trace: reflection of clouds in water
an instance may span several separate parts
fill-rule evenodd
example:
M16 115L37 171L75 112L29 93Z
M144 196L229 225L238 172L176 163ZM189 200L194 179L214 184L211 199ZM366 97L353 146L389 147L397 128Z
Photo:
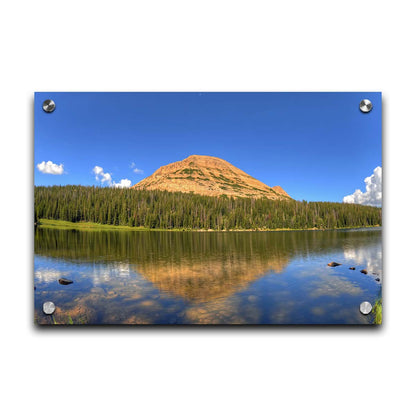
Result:
M39 283L41 282L46 283L50 283L59 279L69 274L69 272L63 272L55 269L51 269L47 268L48 269L39 269L35 271L35 282Z
M337 297L345 295L351 295L355 296L362 293L362 289L357 286L351 282L348 281L344 278L333 276L322 276L320 280L314 280L311 284L311 290L308 295L312 298L323 296Z
M107 283L114 280L116 281L130 279L131 277L130 265L127 263L123 263L119 263L109 264L94 264L91 270L85 271L80 274L85 278L89 278L94 286L99 286ZM132 274L135 275L135 273Z
M317 316L321 316L325 315L326 312L324 308L322 307L313 307L311 310L312 314Z
M264 306L265 298L261 296L248 295L244 294L237 297L229 298L214 302L209 302L202 305L196 305L187 309L185 319L185 323L200 324L256 324L260 323L267 324L281 324L300 323L305 322L300 319L298 323L293 314L298 311L298 305L296 301L287 300L274 303L266 312Z
M275 305L274 309L271 314L270 318L272 323L283 324L287 323L291 323L291 317L293 317L293 314L299 306L296 301L286 300L283 302L279 302ZM297 322L292 322L295 323Z
M58 324L68 324L70 318L74 324L92 324L104 322L108 324L133 324L176 323L181 319L183 304L171 301L159 293L154 286L132 270L129 264L120 262L113 264L94 264L89 267L81 267L74 269L70 275L76 283L71 286L71 291L66 287L59 286L55 292L39 291L35 294L38 298L38 307L34 317L39 324L50 324L49 317L41 313L42 302L46 300L53 300L57 308L54 314L54 318ZM61 275L58 270L49 270L49 276L54 279Z
M362 322L361 317L350 308L341 308L346 299L356 298L364 293L361 287L356 283L350 281L345 276L334 274L334 270L323 264L315 268L311 267L307 270L293 269L294 274L289 278L285 278L280 275L270 275L263 282L254 283L250 287L231 298L225 298L219 301L212 301L201 304L196 304L188 309L186 316L186 323L207 324L255 324L260 322L266 324L291 324L326 323L330 322L347 323ZM264 293L264 284L269 289Z
M361 318L347 316L347 311L339 311L339 296L346 294L360 294L360 289L332 274L325 277L315 275L305 295L300 294L298 299L293 299L293 292L298 286L288 287L284 279L271 276L269 281L274 282L274 289L265 294L260 284L231 297L218 298L210 302L184 304L177 298L173 300L169 295L162 294L139 275L129 274L125 265L118 265L105 271L100 267L91 267L91 273L84 271L84 276L90 276L92 282L95 278L102 286L89 286L88 292L77 292L74 299L64 288L54 294L53 300L58 307L54 315L58 323L68 323L69 316L75 324L104 322L108 324L155 324L159 323L172 324L178 323L191 324L241 324L272 323L276 324L301 323L325 323L329 316L336 317L342 322L352 322ZM314 299L324 295L336 297L336 305L328 310L326 301L323 314L316 306L311 312L310 316L304 314L306 304L313 308ZM38 322L45 323L48 318L39 313L37 317ZM311 288L312 295L308 296Z
M381 246L363 246L365 247L351 248L344 248L344 256L346 259L354 261L358 265L363 265L367 269L369 273L377 273L381 278L382 268L382 250Z
M245 308L241 309L241 300L235 297L231 298L225 298L214 302L210 302L200 305L191 306L186 310L185 323L200 324L247 324L259 322L260 318L260 311L255 304L245 304Z
M280 323L290 323L290 316L297 306L296 302L286 299L281 299L270 305L270 300L263 296L250 294L252 292L244 292L239 295L229 298L198 304L190 307L186 310L185 323L200 324L246 324L271 323L275 324ZM264 306L264 302L268 302L271 308L266 312Z
M265 246L269 251L265 254L262 246L255 245L257 251L248 251L249 244L235 247L230 251L222 252L227 245L217 247L218 242L209 240L213 246L200 245L196 253L185 250L178 252L176 245L172 253L168 247L164 252L157 244L156 255L139 257L135 254L127 255L119 247L136 247L136 243L122 245L116 240L112 246L105 244L106 252L101 248L82 261L62 262L66 257L54 259L35 258L39 267L35 275L37 280L46 282L38 287L35 300L38 322L50 323L42 313L42 301L53 300L57 307L54 316L59 323L68 323L69 316L74 323L106 324L268 324L367 323L367 319L360 314L357 306L364 293L366 298L376 289L369 285L366 277L359 273L360 268L367 268L370 274L381 269L381 247L374 246L375 238L367 233L328 233L288 234L282 243L275 235L275 246L270 244ZM68 274L75 284L67 287L55 283L60 277ZM325 266L331 260L345 264L335 269ZM305 242L291 240L297 236L305 236ZM356 272L348 270L348 266L357 266ZM111 249L121 250L117 257ZM150 234L159 242L159 234ZM171 239L179 234L168 234ZM98 247L92 244L87 247Z

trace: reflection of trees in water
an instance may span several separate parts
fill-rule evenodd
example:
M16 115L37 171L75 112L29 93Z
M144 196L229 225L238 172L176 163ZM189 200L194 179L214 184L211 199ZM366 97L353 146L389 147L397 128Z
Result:
M61 258L67 260L86 262L95 261L120 261L133 263L154 262L163 258L178 259L188 258L197 261L204 261L212 257L227 256L237 253L248 258L254 256L261 258L267 258L277 253L291 257L327 253L342 252L347 248L357 249L374 243L374 236L382 237L380 231L374 230L357 232L343 231L302 231L280 232L200 232L152 231L148 232L142 231L127 232L121 231L88 231L41 229L36 229L35 238L35 254Z
M77 262L112 263L121 262L128 264L161 290L194 301L205 301L228 296L244 287L248 283L271 271L278 273L282 272L292 259L299 257L306 259L310 256L328 254L328 259L332 255L343 253L347 250L353 250L365 252L365 248L379 231L347 232L340 231L282 232L140 232L101 231L87 232L83 231L38 229L35 235L35 254Z
M72 287L77 293L70 293L67 288L54 292L53 299L58 307L54 315L58 323L68 323L69 317L76 323L123 323L127 324L150 323L254 323L263 322L284 323L297 322L294 317L299 309L290 290L281 285L273 296L273 306L266 314L263 293L251 291L241 296L230 296L272 269L276 273L282 272L292 259L328 256L328 261L323 261L322 267L327 271L326 262L336 259L341 255L358 262L371 260L379 245L373 242L382 235L379 231L353 232L245 232L223 233L157 232L87 232L38 229L35 238L35 254L75 263L76 267L60 264L60 270L39 267L34 278L40 283L37 292L38 311L44 300L50 300L49 284L67 271L77 274L79 281ZM356 295L358 290L353 286L347 288L343 279L338 279L334 276L326 276L318 282L311 280L312 291L307 294L311 299L321 296L338 298L340 294L349 293ZM314 305L310 319L330 320L330 314L341 313L337 301L330 311ZM302 279L301 272L310 277L318 272L304 268L295 275ZM49 323L50 319L40 313L36 315L39 323ZM136 276L136 272L140 273L145 279ZM353 323L357 317L348 318ZM344 310L345 317L350 312Z

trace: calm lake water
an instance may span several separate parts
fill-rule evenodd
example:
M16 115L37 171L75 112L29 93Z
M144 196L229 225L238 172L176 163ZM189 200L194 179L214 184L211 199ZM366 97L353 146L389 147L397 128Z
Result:
M362 315L359 311L361 301L375 302L381 295L382 263L381 230L261 232L167 232L85 231L36 229L35 237L35 321L40 324L60 323L87 324L371 324L374 317ZM42 303L50 300L57 306L53 317L42 314ZM74 284L63 286L57 282L62 277L73 280ZM333 261L343 264L332 269L326 264ZM360 273L363 268L369 270L367 275Z

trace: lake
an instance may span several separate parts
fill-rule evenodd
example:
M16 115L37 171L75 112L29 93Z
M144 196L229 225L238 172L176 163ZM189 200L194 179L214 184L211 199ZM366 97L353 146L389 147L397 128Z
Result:
M373 324L373 315L361 315L359 308L360 302L367 301L373 304L381 295L382 269L382 229L322 231L254 232L93 231L62 230L39 228L35 232L34 284L35 288L35 321L39 324L298 324ZM42 306L45 301L55 302L56 310L52 316L43 314ZM64 286L58 283L59 277L73 280L73 284ZM343 264L333 268L326 265L333 261ZM368 275L360 273L360 269L368 269Z

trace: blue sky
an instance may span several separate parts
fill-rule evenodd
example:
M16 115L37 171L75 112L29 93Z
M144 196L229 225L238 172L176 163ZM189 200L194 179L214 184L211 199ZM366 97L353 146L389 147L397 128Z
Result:
M35 93L35 185L73 184L92 185L109 185L110 181L102 182L103 174L111 174L111 184L127 178L133 184L150 175L159 167L185 158L194 154L220 157L270 186L280 185L294 198L300 200L342 202L344 196L351 194L358 188L365 190L364 179L372 174L374 169L382 164L381 145L381 93L137 93L41 93ZM365 115L359 111L359 103L365 97L373 102L373 110ZM57 108L52 114L42 111L42 101L53 98ZM102 168L102 173L97 175L93 170L96 165ZM54 165L49 170L45 164L37 166L50 160Z

